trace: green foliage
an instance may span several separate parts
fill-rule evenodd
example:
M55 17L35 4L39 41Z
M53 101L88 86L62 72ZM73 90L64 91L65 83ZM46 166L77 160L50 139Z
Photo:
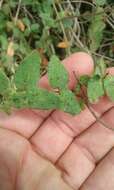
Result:
M28 104L30 108L41 109L57 109L59 104L59 99L58 95L55 94L55 93L47 91L48 90L42 89L37 89L33 91L30 91L28 94Z
M8 45L7 37L5 35L1 35L0 38L0 47L2 48L0 48L2 51L7 49Z
M81 85L87 86L88 82L90 78L88 75L84 75L80 77L79 82Z
M76 95L79 95L81 93L82 89L83 86L87 87L88 82L90 78L88 75L85 75L81 76L78 82L78 85L77 83L74 91Z
M48 75L49 81L52 87L54 88L63 89L67 87L68 81L68 74L66 70L62 64L61 63L57 56L53 55L51 58L50 63L49 61L48 71Z
M22 90L30 89L35 88L40 77L40 64L41 62L40 57L37 51L35 51L30 54L32 55L27 56L19 66L17 69L17 70L14 76L14 82L17 88L17 89Z
M111 28L107 22L108 15L111 17L113 10L113 0L92 0L91 3L94 6L89 6L89 4L80 1L80 6L77 6L79 2L72 3L72 6L64 0L60 1L46 0L47 1L39 0L25 0L21 1L20 6L19 14L17 18L17 22L15 22L16 15L19 1L13 0L6 0L1 4L0 17L0 35L5 36L5 40L3 44L2 42L1 53L4 49L7 55L7 48L6 43L8 43L9 39L13 39L14 42L18 47L14 53L14 60L13 58L14 67L15 69L15 64L19 63L23 60L25 56L30 54L30 52L37 48L43 48L46 55L50 58L53 52L60 58L65 58L71 52L86 50L96 51L104 44L107 39L111 38L113 44L112 32L113 34L113 27ZM113 57L112 43L109 48L101 48L101 52L105 53L109 56ZM58 48L58 43L63 41L67 39L69 46L65 48ZM80 42L78 42L75 33L80 36ZM23 29L18 25L18 21L21 21L21 25L23 25ZM3 61L3 52L0 57ZM78 30L73 26L77 25L79 30ZM77 17L77 21L73 18ZM108 14L104 14L108 12Z
M8 78L2 70L0 70L0 95L7 95L8 91L10 87L10 83Z
M114 3L113 0L104 0L80 1L80 7L79 2L71 3L70 1L66 2L65 0L60 1L58 0L39 0L25 0L21 1L13 0L6 0L0 3L0 74L0 109L9 112L12 107L21 108L50 109L59 109L64 111L73 115L80 113L83 108L85 98L90 103L96 103L105 93L114 102L114 76L106 76L106 68L110 66L114 66L114 42L113 38L114 34L114 27L113 22L114 14L113 7ZM79 51L86 51L91 53L95 61L95 69L92 76L86 76L88 75L81 76L75 89L69 90L68 87L69 76L67 71L64 67L60 60L62 60L71 54ZM52 91L47 91L49 90L39 88L38 82L44 73L47 73L49 81Z
M105 76L106 72L106 65L104 61L104 58L102 57L97 60L95 69L94 74L97 75L101 76L103 78Z
M110 75L106 76L106 78L104 80L104 88L107 95L113 102L114 100L114 76L108 76Z
M94 103L98 102L99 98L103 96L104 94L103 84L101 78L97 75L93 76L88 82L87 91L87 95L90 103Z
M13 103L11 104L17 108L26 108L30 107L28 108L41 109L46 109L44 110L50 109L54 109L58 108L59 103L59 99L58 95L57 95L52 92L50 92L44 89L37 89L37 88L35 89L31 91L31 90L27 92L20 92L14 93L11 97L10 101Z
M104 12L103 8L99 7L97 7L95 12L94 14L88 30L88 35L90 42L90 48L92 51L96 51L100 46L101 42L103 39L103 34L106 24L105 26L104 17L103 11Z
M75 93L73 93L69 90L62 90L60 94L60 109L64 111L65 112L69 113L73 115L78 114L81 112L81 106L79 102L74 94Z
M0 93L3 97L7 97L0 105L0 109L7 111L9 111L11 107L20 108L27 108L47 110L49 109L53 110L54 109L59 109L65 112L72 114L72 115L79 114L83 108L83 99L81 100L76 97L80 92L84 85L87 89L87 98L89 103L97 103L99 99L106 93L110 99L114 101L114 76L106 76L105 78L105 73L104 64L103 60L100 60L99 65L99 70L96 70L93 76L84 75L80 77L79 81L76 88L75 93L68 89L67 84L68 86L68 74L66 70L60 61L55 55L51 57L48 68L48 75L51 87L59 89L59 93L49 91L45 89L38 88L36 84L40 77L40 71L41 61L39 55L37 51L33 51L30 55L26 57L22 63L18 66L17 71L14 76L14 80L11 82L5 74L1 69L0 72ZM11 84L12 82L12 90L11 88ZM11 90L8 92L9 88ZM16 90L15 88L16 85Z
M16 92L12 93L10 97L9 96L9 101L11 106L17 108L29 108L27 96L27 92L23 91L25 92Z
M10 96L9 101L12 106L18 108L24 108L45 109L60 109L64 111L73 115L79 113L81 110L81 106L79 102L73 93L73 92L67 89L68 78L68 74L58 58L54 55L51 59L49 64L48 73L50 81L50 85L51 84L53 88L59 88L60 90L60 94L57 94L53 92L51 92L45 89L37 88L36 84L37 80L36 80L38 75L39 78L39 74L40 66L39 57L36 51L31 54L31 55L27 56L18 68L16 73L15 76L14 84L16 85L17 89ZM38 64L35 64L34 60L37 60ZM34 71L31 67L35 68L35 70ZM36 75L30 75L34 73ZM36 76L35 78L33 77Z
M54 28L55 26L56 28L54 19L51 18L48 13L42 13L41 15L40 13L41 19L42 17L43 23L44 25L50 28L50 27Z
M107 0L95 0L95 2L96 4L101 6L106 4L107 2Z

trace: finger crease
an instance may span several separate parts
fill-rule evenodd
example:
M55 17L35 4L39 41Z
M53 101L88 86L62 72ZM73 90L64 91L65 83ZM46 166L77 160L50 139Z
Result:
M72 128L68 125L69 124L64 121L65 120L59 119L55 119L55 116L54 118L53 114L49 117L51 117L51 119L62 132L68 136L72 138L75 136L72 134L76 133L72 130L74 129L70 129ZM63 126L62 127L62 125L63 125Z
M96 159L92 152L84 145L83 145L76 140L74 141L76 142L72 142L77 145L83 153L87 158L88 160L92 162L92 164L96 165L94 164L96 164Z

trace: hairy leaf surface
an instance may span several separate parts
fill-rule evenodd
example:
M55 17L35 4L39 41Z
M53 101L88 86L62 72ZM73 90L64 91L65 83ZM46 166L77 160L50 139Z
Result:
M59 99L58 95L55 94L55 93L47 91L48 90L42 89L36 89L36 90L29 92L28 97L28 104L30 108L43 109L54 109L58 108L59 103Z
M35 87L36 87L37 83L38 79L39 81L40 75L40 64L41 62L40 57L37 51L33 51L29 56L27 56L19 66L17 69L16 73L14 77L14 81L17 88L18 89L20 90L31 89Z
M60 96L60 109L64 111L65 112L69 113L73 115L78 114L81 112L81 107L79 102L74 94L69 90L62 90Z
M90 48L92 51L96 51L100 46L100 44L103 38L103 32L105 28L105 23L103 18L104 16L103 11L104 11L102 7L98 7L95 12L90 25L89 28L88 32L88 36L90 40Z
M104 88L108 97L113 101L114 101L114 76L107 76L104 80Z
M51 58L50 63L49 61L48 71L48 75L49 81L52 87L55 88L63 89L67 87L68 81L68 74L66 70L62 64L61 63L57 56L53 55Z
M104 91L102 82L101 78L97 75L93 77L88 81L87 93L88 99L90 103L96 103L99 99L101 97L104 95Z
M10 86L10 83L8 78L5 73L1 70L0 71L0 94L3 95L7 94L8 90Z

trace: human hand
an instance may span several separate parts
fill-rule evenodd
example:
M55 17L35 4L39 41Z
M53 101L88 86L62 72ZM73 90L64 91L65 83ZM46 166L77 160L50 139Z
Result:
M105 127L97 122L89 110L86 108L80 115L74 116L58 111L39 111L26 109L14 111L9 117L4 113L0 113L0 186L0 190L59 190L105 190L103 189L114 190L114 134L113 130L105 128ZM69 87L72 88L75 82L72 72L75 71L78 76L85 74L91 74L93 71L93 62L90 56L84 53L76 53L63 61L69 73L70 78ZM103 97L98 104L92 106L97 116L103 119L108 125L114 129L114 105L107 97ZM42 87L49 88L49 86L46 77L42 77L40 84ZM114 68L110 68L109 72L114 75Z

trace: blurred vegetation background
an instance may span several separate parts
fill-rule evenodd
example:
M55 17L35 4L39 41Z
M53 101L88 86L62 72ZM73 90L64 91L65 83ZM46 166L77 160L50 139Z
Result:
M97 64L101 58L104 58L105 63L109 66L114 66L114 0L0 0L0 67L3 67L6 72L8 76L10 76L15 73L15 70L18 65L28 54L35 49L37 49L41 56L42 60L42 73L45 73L47 65L51 55L54 54L58 55L60 59L63 59L69 55L74 52L83 51L90 53L93 57Z

